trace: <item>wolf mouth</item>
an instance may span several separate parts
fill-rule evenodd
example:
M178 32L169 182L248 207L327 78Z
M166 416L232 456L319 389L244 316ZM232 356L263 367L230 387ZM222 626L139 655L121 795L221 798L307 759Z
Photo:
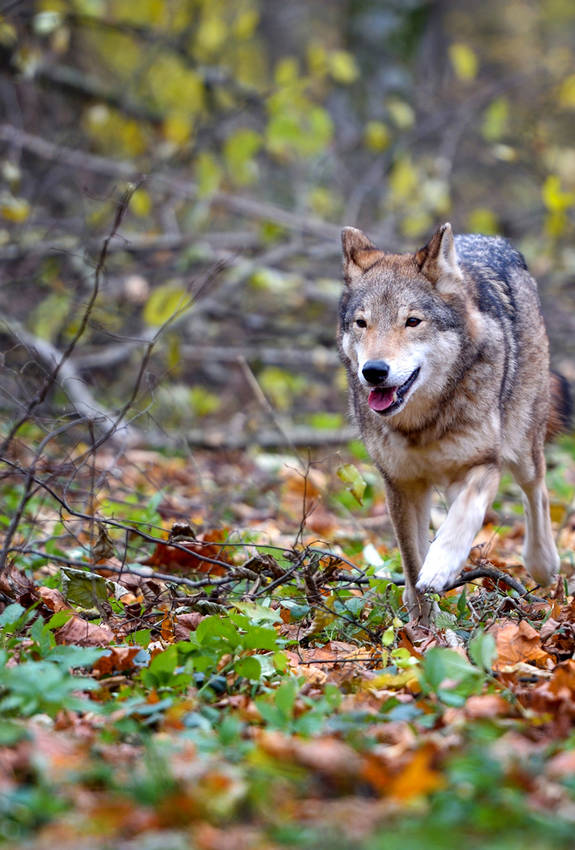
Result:
M403 404L406 394L409 390L416 380L420 371L420 367L418 367L412 373L406 381L401 386L395 386L375 387L370 391L368 401L369 407L374 411L383 415L388 415L396 410Z

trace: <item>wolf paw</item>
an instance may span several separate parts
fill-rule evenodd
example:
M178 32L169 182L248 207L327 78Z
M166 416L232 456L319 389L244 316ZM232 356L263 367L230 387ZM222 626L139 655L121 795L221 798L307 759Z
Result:
M453 554L440 547L434 547L433 543L426 557L416 584L416 588L421 592L440 592L457 578L461 566L459 562L454 563Z

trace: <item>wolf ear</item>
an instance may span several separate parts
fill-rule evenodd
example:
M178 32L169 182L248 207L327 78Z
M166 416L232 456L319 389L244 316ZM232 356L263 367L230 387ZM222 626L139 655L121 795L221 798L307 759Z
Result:
M458 261L452 230L450 223L444 223L434 234L428 243L419 251L415 255L415 260L421 272L435 285L443 279L461 279L462 273Z
M383 252L378 249L361 230L351 227L345 227L342 231L342 244L344 263L344 277L347 284L351 284L360 277L369 268L383 256Z

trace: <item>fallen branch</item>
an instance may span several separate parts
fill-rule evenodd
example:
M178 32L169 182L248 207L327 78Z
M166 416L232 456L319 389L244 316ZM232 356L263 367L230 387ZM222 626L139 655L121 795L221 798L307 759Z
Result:
M344 427L337 429L318 430L308 426L292 426L285 429L285 436L274 429L258 431L251 434L241 434L235 435L213 429L208 432L197 429L192 429L185 434L185 439L189 447L213 449L242 450L252 446L258 446L262 448L287 448L294 447L343 445L358 438L357 428L351 427Z
M481 578L489 578L496 583L503 582L517 592L520 597L530 602L541 602L546 601L541 597L537 596L527 590L521 581L491 566L481 566L481 567L463 572L459 579L446 587L443 592L446 592Z
M71 359L64 359L63 353L50 342L40 338L29 332L18 322L3 318L1 328L44 362L55 375L55 382L60 386L70 400L76 413L81 419L92 422L100 429L105 428L115 422L116 415L100 404L95 398L79 374L75 364ZM124 445L133 445L142 441L143 437L135 427L123 423L112 436Z

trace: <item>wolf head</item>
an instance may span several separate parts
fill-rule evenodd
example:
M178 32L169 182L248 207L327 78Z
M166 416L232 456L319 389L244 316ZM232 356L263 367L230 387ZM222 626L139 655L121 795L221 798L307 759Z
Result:
M357 401L364 402L375 415L414 425L448 392L458 372L457 363L461 360L468 305L465 293L464 276L458 261L451 225L447 223L438 229L429 242L418 253L398 255L382 252L359 230L348 226L342 231L345 287L340 304L339 348Z

